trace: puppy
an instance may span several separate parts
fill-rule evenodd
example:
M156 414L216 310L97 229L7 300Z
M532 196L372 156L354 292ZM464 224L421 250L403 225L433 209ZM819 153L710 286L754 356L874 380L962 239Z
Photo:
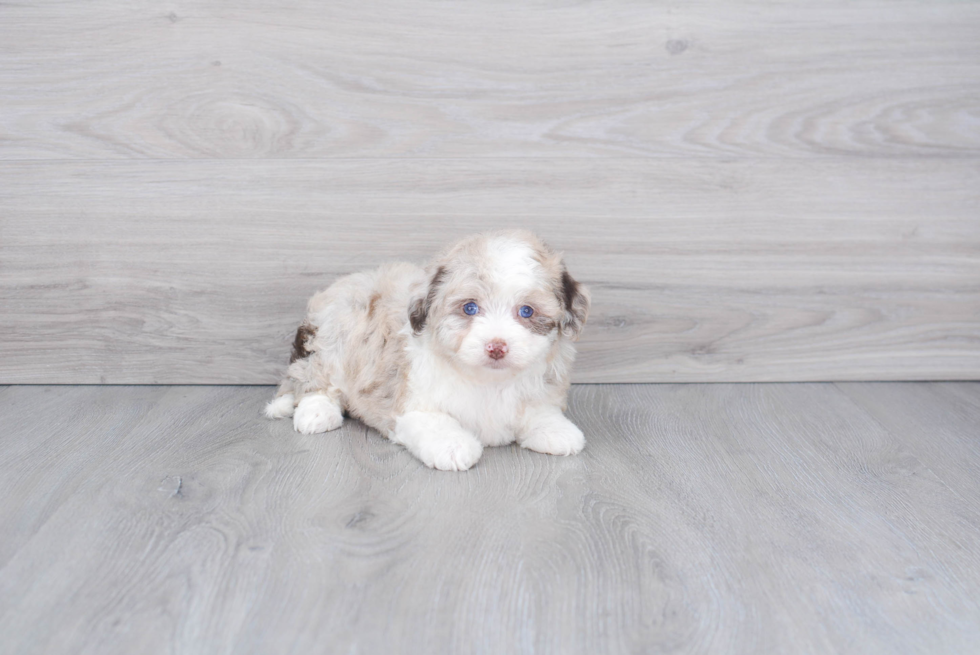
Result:
M345 276L309 300L307 319L297 331L287 374L265 412L270 419L292 416L295 430L308 435L338 429L345 411L407 449L427 466L443 470L467 470L479 460L484 447L514 443L541 453L564 455L580 453L586 443L582 431L563 415L575 345L590 308L590 293L568 274L560 256L527 231L505 231L472 236L457 243L423 269L408 263L387 264L373 271Z

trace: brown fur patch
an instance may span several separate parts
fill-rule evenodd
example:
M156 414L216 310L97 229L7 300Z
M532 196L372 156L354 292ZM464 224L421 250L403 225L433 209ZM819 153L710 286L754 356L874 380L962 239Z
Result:
M546 335L556 328L556 322L546 316L535 314L527 319L522 317L518 320L531 332L540 335Z
M430 283L427 294L424 298L416 300L411 306L409 318L413 331L417 334L421 333L424 328L428 318L428 314L435 299L435 296L446 274L446 270L444 266L439 266Z
M590 305L590 297L587 290L583 289L570 275L567 270L563 270L561 277L561 289L559 295L565 313L560 323L561 331L567 336L576 338L586 322Z
M308 323L303 323L297 330L295 338L293 343L290 364L300 359L304 359L312 353L307 348L307 342L316 336L316 329Z
M562 284L562 296L561 298L563 306L567 311L570 311L573 305L575 298L578 293L578 283L570 275L567 271L563 271L561 280Z
M425 307L424 298L417 298L411 305L409 309L409 321L415 334L420 334L424 328L427 318L427 314Z
M376 293L371 296L368 307L367 316L369 320L373 318L377 308L377 304L381 298L381 294Z

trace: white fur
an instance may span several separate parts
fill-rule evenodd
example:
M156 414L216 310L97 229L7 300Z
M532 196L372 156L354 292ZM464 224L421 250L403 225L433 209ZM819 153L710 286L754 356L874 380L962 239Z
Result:
M297 406L293 418L295 431L305 434L313 434L325 432L337 429L341 426L343 419L342 409L338 404L322 394L312 394L304 397Z
M451 471L461 471L469 469L479 460L483 450L483 445L473 434L463 428L460 423L446 413L410 411L398 417L395 429L390 437L393 442L401 444L426 465L437 469Z
M580 429L564 416L558 408L546 404L527 408L517 439L519 444L524 448L547 454L558 455L577 455L585 446L584 435Z
M289 417L293 415L294 409L294 398L293 394L286 394L276 398L268 403L265 408L265 414L267 418L274 419Z
M583 433L562 414L576 339L590 307L588 291L569 278L559 256L526 231L474 236L457 244L424 270L407 264L388 265L372 272L349 275L311 299L306 321L297 338L303 345L266 413L271 418L293 415L295 430L309 435L339 428L344 410L382 432L430 467L463 472L478 462L484 447L517 443L530 450L557 455L577 454L586 445ZM520 317L519 308L526 304L534 308L533 321ZM470 300L480 306L477 315L468 315L461 309ZM503 358L493 358L500 353L499 343L507 344Z
M485 446L501 446L515 442L523 403L527 398L539 396L544 390L542 383L544 365L540 363L531 370L518 373L506 370L463 370L444 361L422 343L414 342L410 348L412 366L409 378L413 396L407 404L406 409L438 410L452 416Z

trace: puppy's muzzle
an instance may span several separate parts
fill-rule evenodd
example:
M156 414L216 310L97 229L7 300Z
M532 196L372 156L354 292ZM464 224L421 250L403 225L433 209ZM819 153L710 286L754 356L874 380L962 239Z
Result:
M486 350L489 357L494 360L501 360L506 356L508 349L506 342L495 338L486 344Z

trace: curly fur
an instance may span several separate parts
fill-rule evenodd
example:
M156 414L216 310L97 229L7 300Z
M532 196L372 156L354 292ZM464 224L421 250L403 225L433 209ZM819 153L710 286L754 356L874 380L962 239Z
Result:
M589 291L570 276L560 256L527 231L510 231L476 235L458 242L424 268L400 262L342 278L310 300L306 319L297 330L291 363L274 399L265 410L270 419L292 415L297 431L311 434L339 428L344 412L359 419L406 448L430 467L448 470L466 470L478 461L484 447L516 443L530 449L553 454L575 454L585 446L583 433L563 415L576 341L587 319L590 303ZM471 301L480 308L475 316L468 315L462 308ZM519 308L526 305L534 309L531 317L521 317Z

